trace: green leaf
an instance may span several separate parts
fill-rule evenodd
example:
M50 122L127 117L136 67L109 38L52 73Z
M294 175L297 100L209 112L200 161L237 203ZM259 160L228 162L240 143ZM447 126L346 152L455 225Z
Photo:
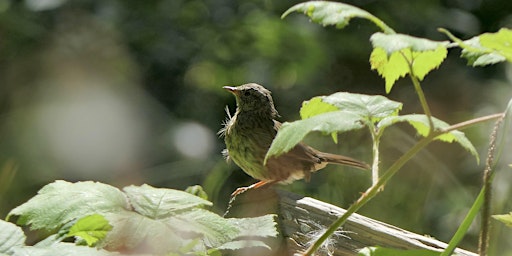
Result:
M408 35L398 34L394 34L374 33L370 39L374 48L371 54L370 59L371 69L375 69L386 81L386 93L390 92L395 82L400 78L412 73L421 81L432 70L438 68L447 56L448 41L434 41L422 38L413 37Z
M338 92L328 96L318 96L304 103L301 109L301 116L306 117L305 119L293 122L287 122L282 125L267 154L266 158L279 155L287 152L303 140L305 136L311 132L321 132L325 134L334 134L362 128L369 123L374 123L388 116L393 116L398 114L402 107L402 103L390 100L383 96L379 95L367 95L342 92Z
M367 95L343 92L339 92L331 95L322 97L322 101L331 105L334 106L341 111L350 112L358 115L361 117L361 121L369 121L373 123L377 122L386 117L391 116L396 116L402 108L402 103L390 100L384 96L378 95Z
M309 1L295 5L288 9L282 16L282 19L293 12L301 12L310 17L313 22L318 23L324 26L333 25L340 29L346 26L352 18L363 18L371 21L387 33L394 33L394 31L383 22L368 12L355 6L337 2L321 1Z
M25 203L17 207L10 212L7 217L8 219L14 215L19 216L17 223L21 225L30 225L32 229L37 229L54 230L66 223L96 213L102 214L131 209L124 194L117 188L104 184L90 181L73 183L59 180L42 187L38 194Z
M26 237L22 229L12 223L7 222L0 219L0 254L6 253L4 254L11 255L13 252L14 248L24 246L25 244Z
M321 114L338 110L338 108L330 104L326 103L322 101L323 97L324 96L317 96L319 97L315 97L308 101L304 101L300 110L300 113L301 119L305 119Z
M99 243L99 247L105 247L110 250L141 251L157 254L164 254L168 252L177 250L190 242L188 238L179 236L184 234L178 234L178 230L163 219L155 220L139 214L135 212L126 211L104 215L112 226L112 230L108 232L106 238Z
M387 53L389 55L395 52L398 52L402 50L409 49L413 52L433 51L440 47L448 47L449 41L435 41L403 34L385 34L380 32L376 32L371 36L370 40L374 48L379 47L383 48Z
M469 65L474 66L472 67L490 65L506 61L506 58L498 53L493 51L492 49L487 49L481 45L480 41L480 37L477 36L465 41L457 42L462 49L461 56L462 57L467 59Z
M56 243L51 246L45 247L24 246L24 247L15 248L13 256L67 256L71 255L90 256L107 256L122 255L119 253L111 252L104 250L83 246L78 246L72 243Z
M402 56L400 52L395 52L388 56L386 50L380 47L375 47L370 56L371 69L377 70L378 74L385 79L385 91L389 94L394 84L398 79L403 77L409 73L409 67L406 59Z
M306 135L314 131L330 134L337 132L343 132L363 128L364 126L359 115L349 112L335 111L333 112L329 112L317 115L310 118L293 122L285 122L279 130L267 153L266 158L279 155L287 152L303 140Z
M276 228L275 215L264 215L264 216L249 218L233 218L227 219L231 224L239 228L239 232L238 237L259 237L263 238L268 237L276 237L278 233Z
M508 213L510 214L494 215L492 215L493 218L507 225L508 227L512 227L512 212Z
M155 219L166 217L179 211L189 210L193 208L208 205L209 207L212 203L199 197L198 197L186 192L177 190L161 188L155 188L149 185L145 184L141 186L128 186L123 189L135 211L145 216Z
M377 247L365 247L358 252L358 255L363 256L437 256L441 253L435 251L424 249L419 249L405 250L389 248Z
M88 246L94 246L100 240L104 239L109 231L113 228L106 219L102 215L98 214L93 214L80 219L71 227L67 235L69 237L78 237L84 240Z
M207 194L202 187L203 186L198 185L194 185L186 188L185 191L186 192L193 195L205 200L208 200L208 196Z
M426 115L414 114L398 116L391 116L383 119L379 122L378 127L381 131L382 130L389 126L398 122L406 122L413 126L420 135L425 137L429 134L430 128L428 119ZM460 145L472 154L476 159L479 163L479 157L477 152L475 148L466 136L461 132L456 130L438 136L434 139L450 143L455 142L459 143ZM432 120L436 129L441 129L448 128L450 125L447 123L432 116Z
M209 248L216 247L237 237L241 231L227 219L223 218L216 214L203 209L194 209L193 211L189 211L169 218L168 225L172 226L174 229L182 232L195 233L198 237L202 237L205 246Z
M238 240L234 241L228 242L222 245L217 248L214 249L219 250L236 250L253 247L262 247L266 248L270 250L271 249L268 245L261 241L255 240Z
M500 55L504 57L507 61L512 62L512 30L506 28L502 28L496 33L487 33L480 35L480 42L483 47L491 49Z

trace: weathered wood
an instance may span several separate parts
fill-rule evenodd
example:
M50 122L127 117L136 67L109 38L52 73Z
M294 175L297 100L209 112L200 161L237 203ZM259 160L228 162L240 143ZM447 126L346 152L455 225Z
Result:
M280 232L285 243L273 241L273 245L277 248L272 255L293 255L304 250L319 236L340 216L346 212L344 209L310 198L284 191L276 191L272 189L258 189L253 191L249 191L239 196L233 203L229 216L246 217L274 213L278 215ZM430 237L417 234L354 213L339 231L330 238L328 242L316 255L356 255L361 248L372 246L379 246L398 249L427 249L441 251L447 245ZM477 254L457 248L455 255L472 256Z
M410 232L363 216L358 214L352 214L342 229L335 235L331 239L324 250L324 255L356 255L359 249L369 246L379 246L398 249L427 249L440 251L446 247L446 244L432 238ZM289 247L294 246L299 246L298 250L304 250L313 237L315 233L319 234L322 232L340 216L347 211L343 209L311 198L301 196L283 191L279 191L281 220L282 221L281 230L284 236L294 240L288 243ZM460 255L477 256L474 253L460 249L456 249L456 255Z

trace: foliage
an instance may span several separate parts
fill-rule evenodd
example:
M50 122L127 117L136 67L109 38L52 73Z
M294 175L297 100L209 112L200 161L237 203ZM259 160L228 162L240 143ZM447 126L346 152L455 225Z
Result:
M396 33L379 19L364 10L341 3L312 1L296 5L284 12L283 17L292 12L301 12L310 17L313 22L323 25L333 25L340 29L346 27L350 18L357 17L373 21L383 32L375 32L370 38L373 48L370 58L371 68L376 70L385 80L385 89L388 94L397 80L402 77L409 76L425 114L398 115L398 111L403 107L401 103L391 101L381 96L372 96L344 93L337 93L329 96L317 97L304 103L300 112L302 120L283 124L268 152L266 157L284 154L302 140L308 133L315 131L334 135L360 128L367 127L373 140L373 163L372 167L373 185L352 205L348 208L346 213L335 221L323 235L306 251L304 255L312 255L322 244L331 235L345 222L349 215L355 212L375 196L393 175L411 158L432 141L457 142L478 159L478 153L473 145L459 129L481 122L497 118L500 123L506 112L490 116L471 120L451 126L445 122L433 117L428 103L420 83L428 73L440 66L447 56L448 48L457 45L463 49L462 54L473 66L493 64L505 60L512 61L512 32L505 28L494 34L484 34L464 42L456 38L446 30L441 30L455 42L435 41ZM399 159L394 162L382 176L379 173L379 149L381 136L385 128L399 122L406 122L413 126L423 138ZM467 217L443 254L450 254L473 220L480 207L484 204L484 210L488 210L490 197L485 197L489 194L481 193ZM495 136L492 135L484 178L485 184L481 191L490 191L492 164L494 158ZM404 251L399 253L395 250L380 248L367 248L362 255L418 255L418 251ZM487 241L486 224L485 218L480 241ZM480 247L481 253L485 254L487 245L481 242ZM509 218L502 215L495 218L505 221ZM433 252L423 251L427 255L433 255Z
M1 222L8 236L0 237L1 252L11 255L22 255L26 254L41 255L48 253L58 255L72 254L89 255L114 255L118 252L147 253L154 254L191 253L207 255L226 250L235 250L251 247L262 247L269 248L262 239L269 237L275 237L277 233L273 215L268 215L252 218L223 218L203 208L212 205L209 201L178 190L155 188L148 185L124 187L122 191L112 186L96 182L83 182L71 183L64 181L57 181L43 187L36 196L11 211L7 219L16 218L17 224L29 226L33 230L44 230L52 234L35 247L24 246L25 236L20 228L6 222ZM74 244L64 242L66 238L73 238ZM97 249L88 248L80 245L86 245Z

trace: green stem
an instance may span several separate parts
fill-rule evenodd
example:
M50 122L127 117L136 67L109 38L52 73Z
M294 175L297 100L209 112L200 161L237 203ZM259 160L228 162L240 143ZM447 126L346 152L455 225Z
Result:
M357 211L381 191L381 187L386 184L391 177L408 161L422 149L435 139L438 136L445 133L462 128L465 128L469 126L503 116L503 113L501 113L471 120L461 123L453 125L441 131L433 131L426 137L417 142L414 146L391 165L388 169L380 178L377 183L373 185L364 193L361 196L357 201L348 208L346 212L331 225L307 250L303 255L306 256L310 256L321 247L321 246L337 229L345 223L349 216Z
M485 186L483 187L480 192L468 213L452 238L449 243L445 250L442 252L440 256L451 256L454 251L467 232L474 219L478 213L483 203Z
M420 101L420 103L422 107L424 112L428 119L430 129L429 134L433 132L435 128L433 123L432 116L430 109L423 91L421 87L420 83L414 72L413 65L414 61L411 55L411 60L409 61L406 57L406 61L408 61L409 71L410 71L409 76L410 77ZM405 54L402 54L404 57L405 58Z
M435 138L431 136L427 136L421 140L416 144L407 152L398 159L380 178L377 183L373 185L353 204L348 208L346 212L331 225L324 233L321 237L316 240L314 244L309 247L303 256L311 256L340 226L344 224L351 214L355 213L358 210L370 200L379 193L381 187L410 159L419 151L431 142Z

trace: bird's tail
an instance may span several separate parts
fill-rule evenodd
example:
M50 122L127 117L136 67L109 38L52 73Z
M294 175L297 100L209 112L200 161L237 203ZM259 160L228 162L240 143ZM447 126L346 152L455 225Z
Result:
M343 165L349 166L365 170L371 169L371 167L366 163L346 156L328 153L322 152L318 152L317 155L323 161L330 163L338 164Z

